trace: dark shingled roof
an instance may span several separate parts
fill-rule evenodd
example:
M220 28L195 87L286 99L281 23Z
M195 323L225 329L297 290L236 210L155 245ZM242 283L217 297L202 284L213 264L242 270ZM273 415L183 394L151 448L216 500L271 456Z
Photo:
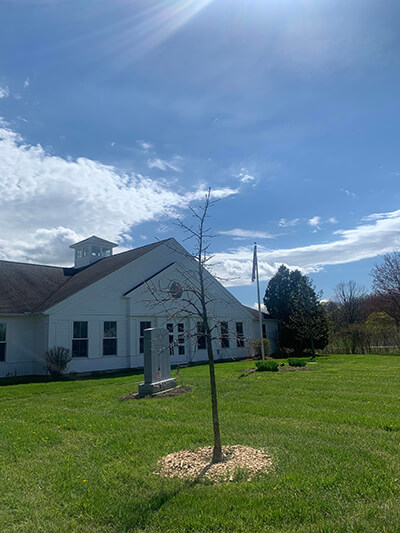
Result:
M78 269L39 265L4 261L0 261L0 314L17 314L39 312L46 310L119 269L149 252L157 247L165 241L161 241L102 259L88 266Z
M251 312L254 318L256 318L258 321L259 317L258 310L250 307L248 306L244 306L247 310ZM269 313L263 312L262 313L262 318L268 320L274 319Z

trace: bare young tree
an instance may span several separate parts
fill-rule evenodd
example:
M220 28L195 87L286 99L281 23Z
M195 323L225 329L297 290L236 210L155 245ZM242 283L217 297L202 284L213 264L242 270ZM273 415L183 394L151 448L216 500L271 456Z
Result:
M167 289L155 284L150 281L145 284L152 298L146 302L149 307L161 309L167 320L184 315L191 316L200 320L200 332L197 325L196 330L187 332L186 336L197 338L204 337L208 356L210 382L212 417L214 441L212 463L217 463L223 461L218 409L217 394L214 363L213 344L213 331L222 326L218 321L212 306L216 299L223 301L223 295L216 298L212 298L214 280L207 270L205 265L210 261L209 248L212 235L206 223L209 210L215 203L211 198L211 189L209 189L202 204L197 209L190 208L191 213L195 220L194 225L189 225L180 220L176 221L178 225L187 235L186 240L194 240L194 250L192 254L181 252L196 262L197 276L193 277L193 267L187 270L180 268L181 280L179 294L179 298L174 298L174 294L171 294L171 288ZM221 335L217 338L222 339Z
M376 264L371 273L373 280L373 286L376 294L380 296L381 300L388 315L395 319L397 327L400 325L400 252L392 252L394 253L384 255L382 264Z
M335 288L335 292L333 300L336 304L336 308L334 314L335 320L339 327L347 327L353 324L361 321L366 318L364 315L364 305L367 295L366 289L353 280L351 280L346 282L342 281L337 284Z

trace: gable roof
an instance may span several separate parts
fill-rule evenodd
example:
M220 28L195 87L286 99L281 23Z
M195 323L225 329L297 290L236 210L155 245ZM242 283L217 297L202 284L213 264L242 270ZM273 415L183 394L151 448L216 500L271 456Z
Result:
M92 235L92 236L81 241L77 243L70 245L70 248L74 248L72 249L78 248L85 244L90 243L92 243L105 246L117 247L119 245L117 244L98 237L94 235Z
M144 285L157 276L163 272L171 267L171 266L177 264L173 262L162 268L162 269L155 273L150 276L124 293L123 296L127 296L140 287Z
M156 248L167 240L164 240L105 258L83 268L68 268L3 261L0 261L0 314L17 314L41 312L46 310L112 273Z
M249 311L250 311L254 318L258 320L259 319L259 315L258 310L248 306L243 306ZM263 312L262 313L262 319L267 320L275 320L269 313Z

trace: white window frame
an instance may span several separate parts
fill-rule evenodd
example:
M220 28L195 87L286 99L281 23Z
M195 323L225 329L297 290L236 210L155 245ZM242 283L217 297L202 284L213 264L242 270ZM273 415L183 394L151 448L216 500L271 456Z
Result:
M2 359L0 359L0 363L6 361L7 349L7 323L0 323L1 326L4 326L5 330L4 340L0 340L0 345L4 345L4 358Z
M118 322L115 320L104 320L103 323L103 334L102 351L102 355L106 357L115 356L119 355L118 354ZM115 347L116 345L115 353L109 354L105 354L104 351L104 341L107 340L115 340ZM105 336L105 324L108 323L115 323L115 331L116 335L115 337Z

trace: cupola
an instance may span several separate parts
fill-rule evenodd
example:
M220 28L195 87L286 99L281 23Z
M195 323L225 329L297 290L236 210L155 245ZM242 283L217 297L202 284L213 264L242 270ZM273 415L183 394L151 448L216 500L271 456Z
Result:
M112 256L113 252L113 248L118 246L117 244L100 238L94 235L86 239L70 246L70 248L75 249L75 268L80 268L91 264L101 259Z

